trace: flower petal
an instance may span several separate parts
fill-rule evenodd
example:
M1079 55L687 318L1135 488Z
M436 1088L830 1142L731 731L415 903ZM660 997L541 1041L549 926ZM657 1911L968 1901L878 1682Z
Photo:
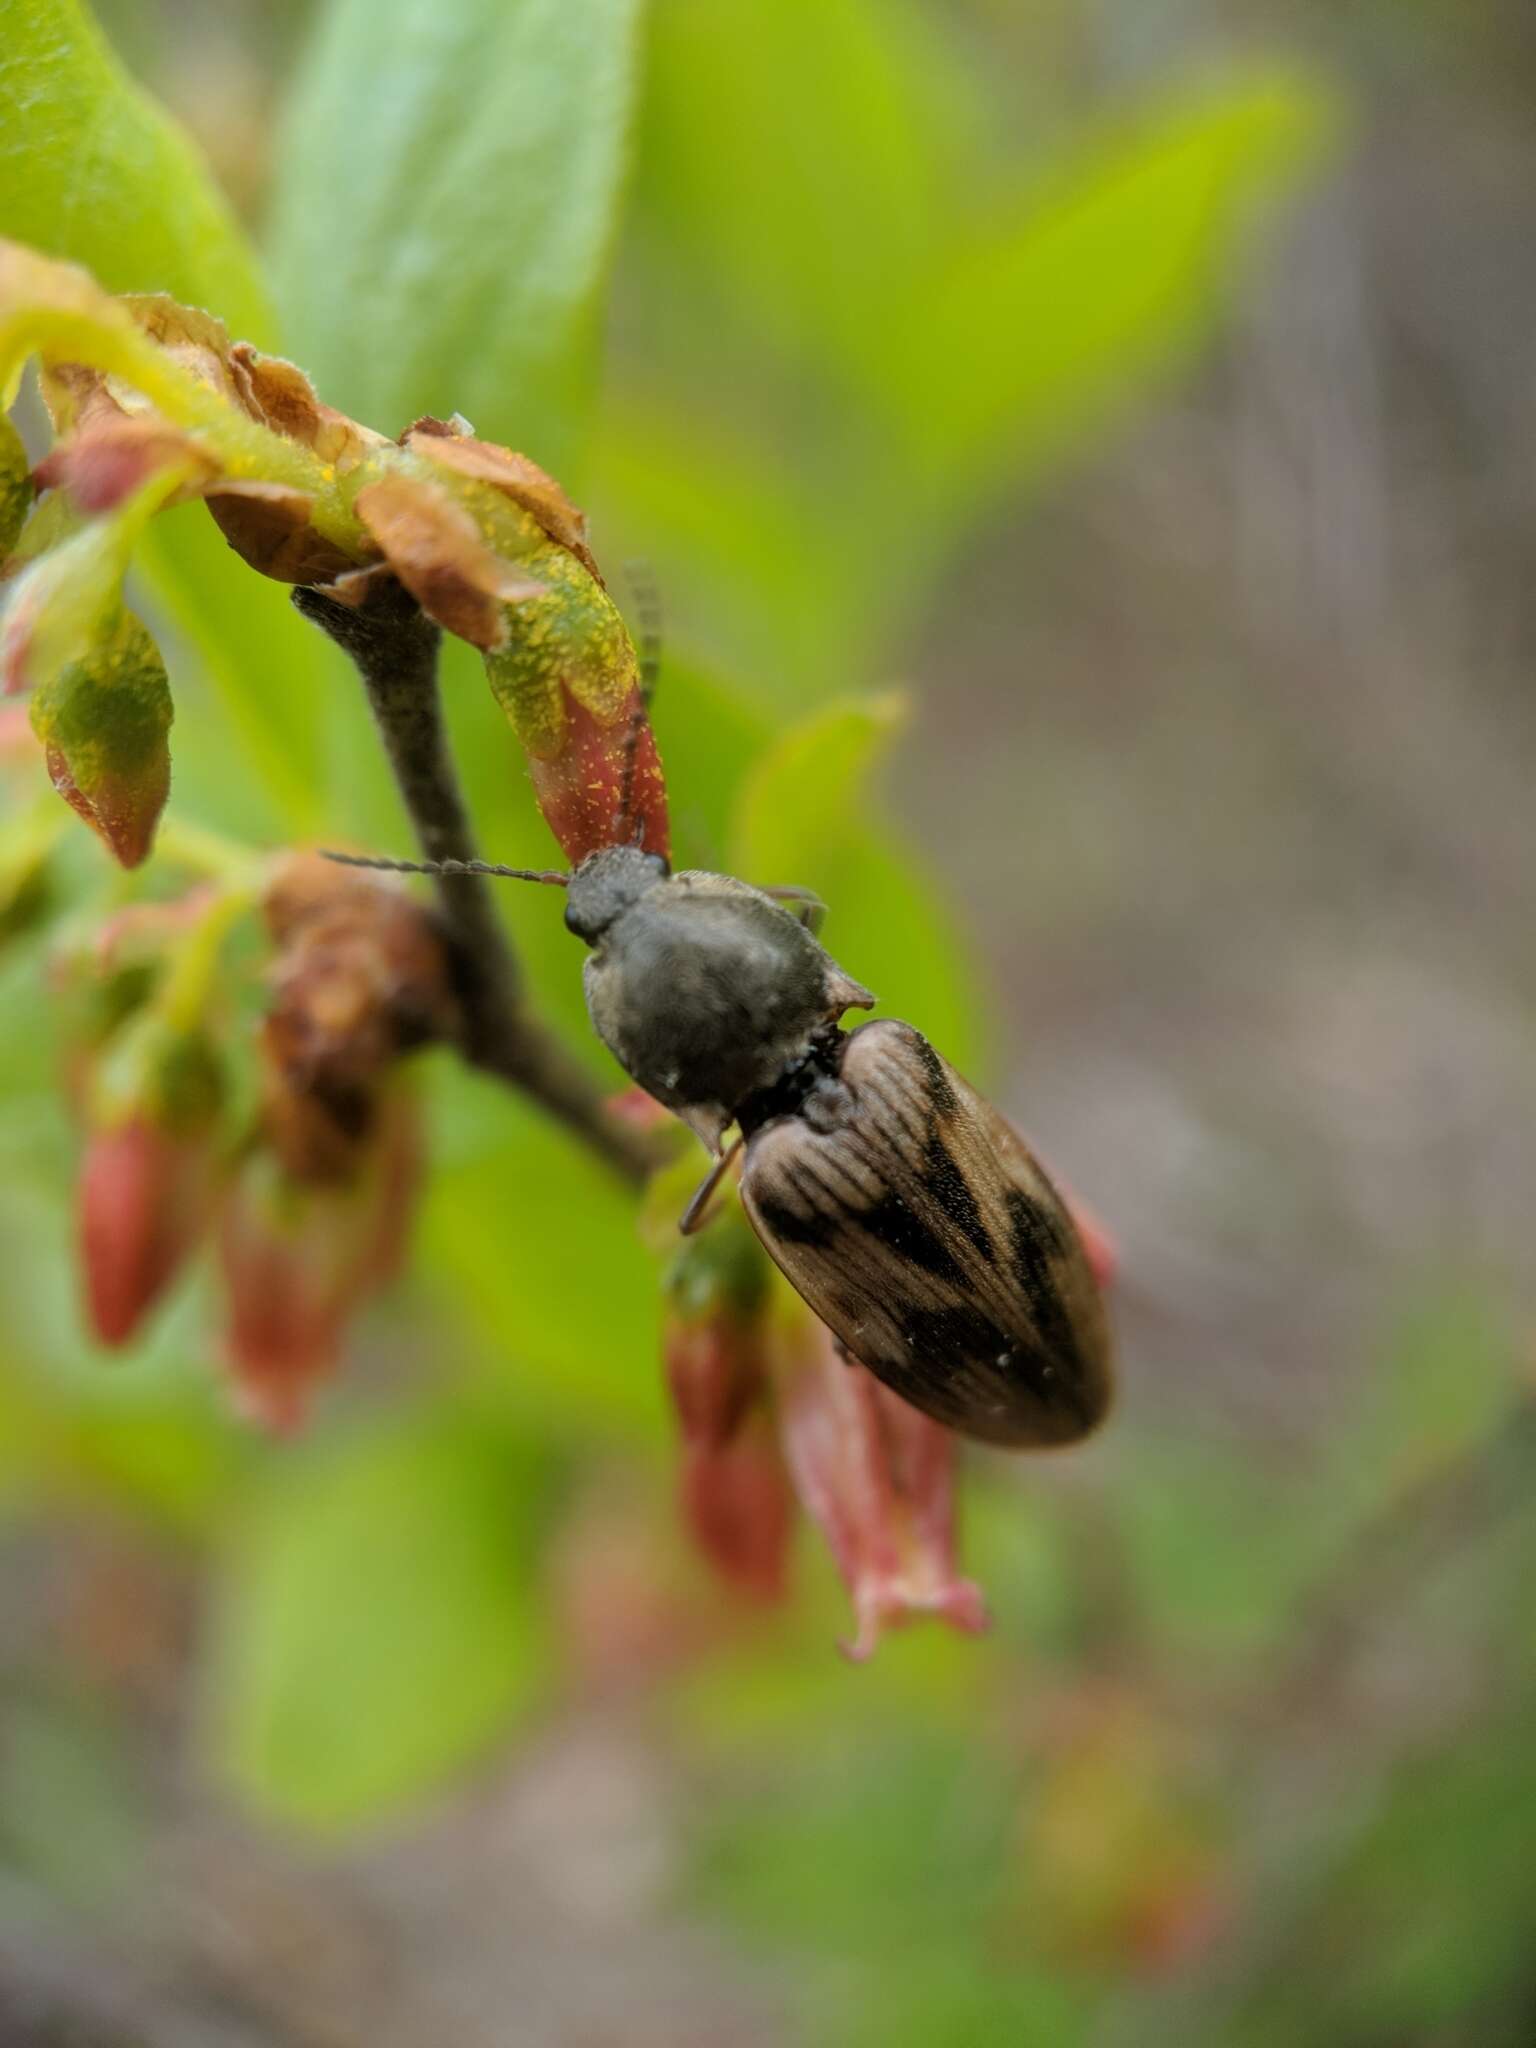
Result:
M354 569L355 557L319 532L313 525L314 498L307 492L271 481L221 482L217 489L205 492L208 509L229 544L251 568L275 580L295 584L324 583Z
M421 1175L421 1145L415 1103L406 1091L396 1089L378 1123L368 1157L348 1183L303 1184L270 1152L259 1151L247 1159L224 1205L220 1223L219 1256L226 1297L225 1352L243 1412L272 1430L286 1434L302 1425L315 1387L338 1367L348 1325L365 1299L395 1276L404 1255Z
M820 1527L853 1599L857 1626L854 1640L842 1647L859 1662L871 1655L885 1625L931 1613L966 1633L986 1628L986 1610L977 1586L956 1574L954 1547L951 1435L880 1386L865 1369L838 1356L830 1333L808 1316L796 1314L775 1342L773 1375L786 1461L800 1501Z
M531 516L547 537L572 554L599 584L602 579L587 543L586 515L571 501L556 480L525 455L473 437L442 431L441 423L420 423L406 435L404 445L429 461L460 476L489 484Z
M66 489L75 507L86 516L113 512L159 475L180 470L179 492L207 481L217 474L218 463L189 435L152 414L135 417L113 413L58 443L35 471L40 487ZM156 501L156 508L170 500L170 493Z
M487 652L505 647L509 636L508 604L542 595L545 584L493 551L482 539L469 512L427 481L396 474L367 485L356 497L357 513L382 549L391 568L428 614L445 628Z
M763 1410L748 1416L727 1441L685 1443L678 1487L683 1512L696 1544L722 1578L765 1604L781 1599L785 1589L793 1503L788 1477L771 1416Z

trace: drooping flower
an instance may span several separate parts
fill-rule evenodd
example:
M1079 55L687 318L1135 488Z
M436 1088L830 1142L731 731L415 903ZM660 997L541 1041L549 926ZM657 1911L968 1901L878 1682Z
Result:
M452 1036L458 1016L444 943L430 915L421 904L384 878L341 867L311 852L283 860L268 882L262 909L276 952L269 976L273 996L260 1037L264 1136L299 1183L344 1181L374 1142L372 1124L396 1062L419 1046Z
M827 1544L854 1604L855 1630L845 1649L857 1661L870 1656L885 1626L931 1614L968 1633L985 1628L987 1615L978 1589L957 1571L954 1487L955 1438L836 1352L834 1338L774 1270L733 1193L725 1193L707 1227L678 1244L675 1218L695 1165L691 1155L655 1179L642 1220L647 1243L670 1254L664 1286L663 1359L681 1436L680 1503L694 1541L724 1579L761 1599L776 1599L785 1589L794 1499L811 1516Z
M457 1020L445 948L429 912L396 885L304 853L283 861L270 876L262 907L275 950L271 1004L258 1042L262 1092L259 1136L240 1166L220 1217L219 1253L227 1307L225 1351L241 1403L254 1418L279 1431L295 1429L303 1419L314 1387L338 1367L349 1324L363 1302L392 1278L403 1258L421 1172L422 1143L417 1108L398 1070L408 1052L453 1032Z
M830 1333L798 1303L785 1303L776 1324L770 1370L785 1457L800 1501L822 1532L854 1603L856 1630L844 1650L857 1662L870 1656L885 1626L928 1613L967 1633L981 1632L988 1622L979 1588L957 1571L954 1496L955 1436L880 1384L865 1368L841 1356Z
M395 1276L404 1254L420 1176L421 1144L415 1105L404 1088L395 1087L379 1107L367 1142L346 1178L303 1181L292 1174L275 1151L259 1145L242 1164L221 1209L218 1248L226 1305L224 1346L238 1401L250 1418L281 1434L302 1425L315 1389L339 1367L348 1326L362 1303Z

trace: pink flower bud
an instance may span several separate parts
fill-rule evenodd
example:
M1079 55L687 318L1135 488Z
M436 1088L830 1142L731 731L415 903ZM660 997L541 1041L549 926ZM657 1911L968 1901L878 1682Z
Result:
M798 1315L775 1334L771 1368L785 1457L799 1499L821 1529L852 1597L857 1625L854 1640L842 1647L859 1662L873 1653L883 1627L926 1612L967 1633L981 1632L988 1622L977 1586L956 1574L953 1502L954 1437L878 1383L864 1368L839 1356L830 1333L808 1316Z
M669 1313L663 1334L663 1349L667 1378L685 1444L720 1447L729 1441L750 1408L761 1402L765 1391L759 1342L751 1324L719 1309L690 1320Z
M769 1412L761 1407L745 1417L727 1440L717 1443L684 1440L679 1492L685 1518L698 1546L722 1578L760 1602L773 1603L782 1598L785 1589L792 1506L788 1477Z
M129 1343L180 1270L207 1226L219 1173L217 1139L225 1086L217 1053L202 1032L172 1029L151 1014L119 1031L91 1064L86 1093L91 1124L76 1194L79 1252L88 1319L100 1342L116 1347Z
M393 1277L403 1257L420 1174L419 1140L414 1104L398 1091L386 1105L369 1156L348 1182L300 1183L271 1152L258 1151L246 1161L225 1202L220 1224L219 1255L227 1302L225 1348L242 1409L277 1433L294 1431L303 1423L314 1387L333 1373L339 1364L347 1327L363 1301Z
M724 1578L760 1600L777 1600L784 1588L790 1521L789 1485L767 1406L763 1322L767 1290L763 1255L738 1212L722 1216L708 1232L686 1242L670 1270L663 1346L666 1373L684 1439L679 1489L683 1514L703 1554Z
M207 1132L179 1135L138 1114L111 1127L97 1130L88 1141L77 1192L79 1251L88 1319L98 1341L115 1348L129 1343L195 1247L207 1219L215 1183L215 1158Z

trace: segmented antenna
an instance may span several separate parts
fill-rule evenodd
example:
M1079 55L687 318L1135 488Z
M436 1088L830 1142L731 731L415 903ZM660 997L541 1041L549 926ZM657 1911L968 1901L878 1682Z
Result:
M570 878L566 871L529 870L478 860L445 859L435 862L355 855L333 850L322 850L323 857L337 864L358 868L438 876L477 875L523 880L557 886L566 886Z
M621 792L621 805L616 824L621 841L627 834L639 842L643 829L634 815L634 780L639 740L660 677L663 648L663 615L658 585L649 563L635 559L624 566L636 613L636 641L639 675L639 700L632 716L627 737Z

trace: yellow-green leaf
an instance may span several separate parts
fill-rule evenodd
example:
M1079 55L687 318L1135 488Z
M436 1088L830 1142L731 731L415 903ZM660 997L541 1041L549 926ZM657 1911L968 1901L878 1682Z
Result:
M847 970L876 991L882 1012L914 1023L958 1066L973 1074L984 1052L982 1005L953 915L893 835L870 822L869 780L904 720L901 700L888 696L838 701L788 729L747 776L736 809L732 842L734 871L758 883L811 886L830 906L823 940Z
M953 240L924 291L921 313L885 326L867 368L922 475L956 488L1020 465L1036 468L1074 446L1107 409L1139 395L1207 329L1244 238L1262 208L1293 191L1317 162L1336 125L1332 103L1312 80L1288 73L1248 72L1196 92L1186 88L1092 132L1077 149Z
M11 0L4 17L4 57L0 67L0 233L83 264L111 291L160 291L217 313L237 336L269 338L266 295L245 238L195 146L178 125L130 80L81 0Z
M462 0L454 6L421 6L417 0L336 0L325 11L296 83L278 155L272 242L280 305L291 344L331 402L393 432L421 413L463 411L483 436L522 448L564 476L584 412L594 356L598 291L606 265L623 169L633 77L637 0Z

